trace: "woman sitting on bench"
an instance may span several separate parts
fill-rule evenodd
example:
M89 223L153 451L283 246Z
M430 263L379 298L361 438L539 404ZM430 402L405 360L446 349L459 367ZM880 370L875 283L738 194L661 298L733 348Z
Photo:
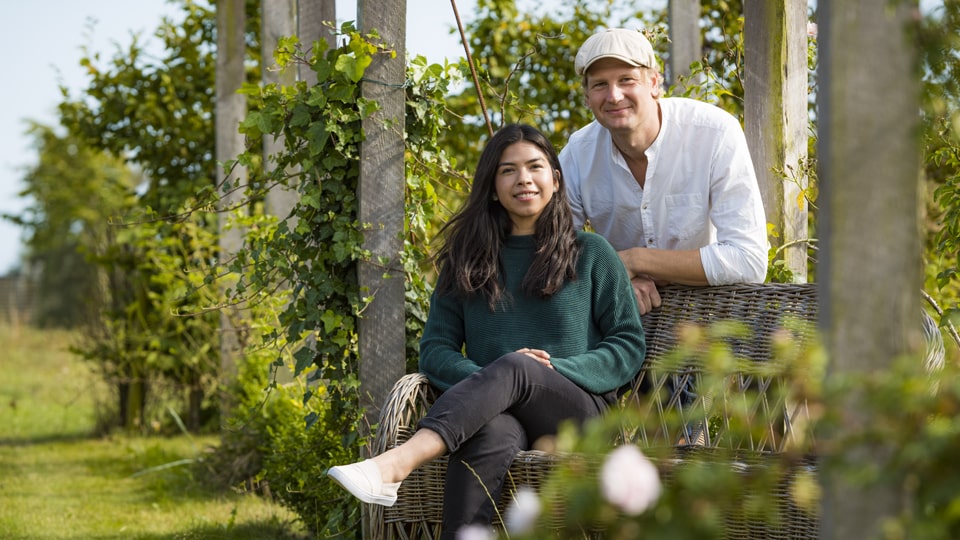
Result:
M637 305L626 270L613 248L599 235L575 231L557 155L549 140L534 127L508 124L491 138L480 157L468 201L441 231L446 239L437 256L439 275L422 339L419 366L432 384L443 391L408 441L369 460L329 469L328 475L363 502L393 506L401 482L417 467L450 452L444 496L442 538L453 538L463 525L490 525L508 470L517 451L529 449L540 437L554 435L562 421L581 422L604 413L640 369L645 355L645 340Z

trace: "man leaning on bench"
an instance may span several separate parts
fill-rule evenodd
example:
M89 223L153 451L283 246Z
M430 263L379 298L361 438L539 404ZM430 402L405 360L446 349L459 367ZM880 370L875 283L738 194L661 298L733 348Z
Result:
M712 105L689 99L663 97L659 62L648 39L637 30L611 29L595 33L580 46L573 68L582 79L585 101L595 120L572 135L558 158L544 136L511 125L501 129L489 142L480 159L469 200L442 232L448 235L439 255L441 270L421 348L421 370L428 359L434 389L414 390L427 398L415 407L431 407L439 389L444 397L419 424L402 421L412 433L389 435L377 454L400 446L419 449L415 464L442 461L448 450L480 439L489 427L492 438L517 437L516 446L524 453L538 437L555 432L557 421L542 422L543 409L526 407L527 391L514 395L509 409L492 420L483 417L480 432L460 433L443 421L465 382L495 374L508 389L514 379L521 388L551 387L567 397L548 408L558 417L584 420L618 403L624 389L645 392L660 383L636 373L646 348L638 314L649 320L664 307L660 290L763 282L766 272L768 242L761 196L742 129L735 117ZM464 502L466 487L478 473L499 492L506 463L486 463L485 452L457 452L445 471L442 538L455 538L458 528L473 523L489 524L494 513L482 490L474 502ZM422 469L384 458L331 468L329 475L364 502L377 504L374 514L401 504L412 478ZM486 341L510 341L515 334L533 336L553 349L523 346L482 368L468 359ZM489 335L476 331L483 306L494 312L528 303L528 313ZM526 299L532 292L558 306L586 286L591 300L563 306L560 318L535 314L537 302ZM685 408L698 398L692 393L694 378L672 380L671 402ZM441 365L424 357L438 340L450 340L450 351L466 346L468 357L447 357ZM576 230L588 225L607 242L589 233L572 233L568 219ZM604 260L608 253L623 264L612 270ZM483 245L491 230L505 240ZM473 302L445 302L446 292ZM435 525L424 525L423 534L435 538ZM392 420L383 417L379 430L388 430ZM472 425L459 411L457 424ZM569 348L581 339L587 349ZM531 268L513 278L512 269ZM626 305L620 287L633 298ZM493 246L496 259L483 258ZM476 337L464 340L464 327ZM698 438L710 440L703 428Z

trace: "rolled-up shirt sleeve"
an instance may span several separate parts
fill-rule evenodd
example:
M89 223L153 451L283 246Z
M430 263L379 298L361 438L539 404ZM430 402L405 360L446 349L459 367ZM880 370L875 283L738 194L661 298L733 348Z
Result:
M710 219L716 230L716 241L700 248L701 260L709 285L722 285L740 283L762 283L766 277L769 245L767 240L766 219L758 183L745 137L737 124L726 130L721 143L716 147L712 162L710 194Z

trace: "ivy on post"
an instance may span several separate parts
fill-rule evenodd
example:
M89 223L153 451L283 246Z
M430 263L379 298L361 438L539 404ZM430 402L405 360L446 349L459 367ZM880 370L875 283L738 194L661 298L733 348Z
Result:
M292 67L282 69L277 66L274 59L280 37L296 35L296 6L294 0L285 0L281 1L262 2L261 10L262 28L261 46L262 52L261 71L263 84L276 84L292 87L296 79L296 70ZM282 220L288 217L293 209L298 196L295 186L276 184L266 194L266 203L267 211ZM269 170L275 166L275 154L284 151L283 136L265 136L262 141L264 167ZM288 226L295 227L295 221Z
M336 14L336 0L296 0L296 6L297 34L301 43L310 44L318 40L325 40L329 49L335 48L337 44L334 34L324 27L325 20L333 24L337 19ZM316 72L299 63L297 67L298 79L305 81L310 87L317 83Z
M376 423L380 407L394 383L405 372L404 273L400 257L403 250L405 172L404 167L405 95L405 42L406 0L359 1L358 5L358 20L361 33L379 35L381 42L392 54L376 54L362 79L361 92L365 99L379 103L379 109L363 120L364 141L361 146L360 176L358 189L359 207L359 220L363 228L363 249L370 255L359 263L360 297L368 302L359 318L359 368L361 400L369 426Z

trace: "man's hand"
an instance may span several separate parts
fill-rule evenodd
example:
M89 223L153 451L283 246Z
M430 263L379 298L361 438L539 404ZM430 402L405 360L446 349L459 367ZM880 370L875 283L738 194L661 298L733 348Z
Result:
M661 286L669 282L678 284L696 286L709 286L700 257L699 250L668 250L649 248L636 247L618 251L618 254L631 279L639 278L652 279ZM636 281L633 288L637 289ZM658 302L653 307L659 306Z
M645 314L661 305L661 298L657 288L657 284L652 278L645 276L636 276L631 279L631 283L638 303L639 310L641 315Z
M516 351L516 352L524 354L530 357L549 368L554 369L549 359L550 355L545 351L537 349L523 348Z

